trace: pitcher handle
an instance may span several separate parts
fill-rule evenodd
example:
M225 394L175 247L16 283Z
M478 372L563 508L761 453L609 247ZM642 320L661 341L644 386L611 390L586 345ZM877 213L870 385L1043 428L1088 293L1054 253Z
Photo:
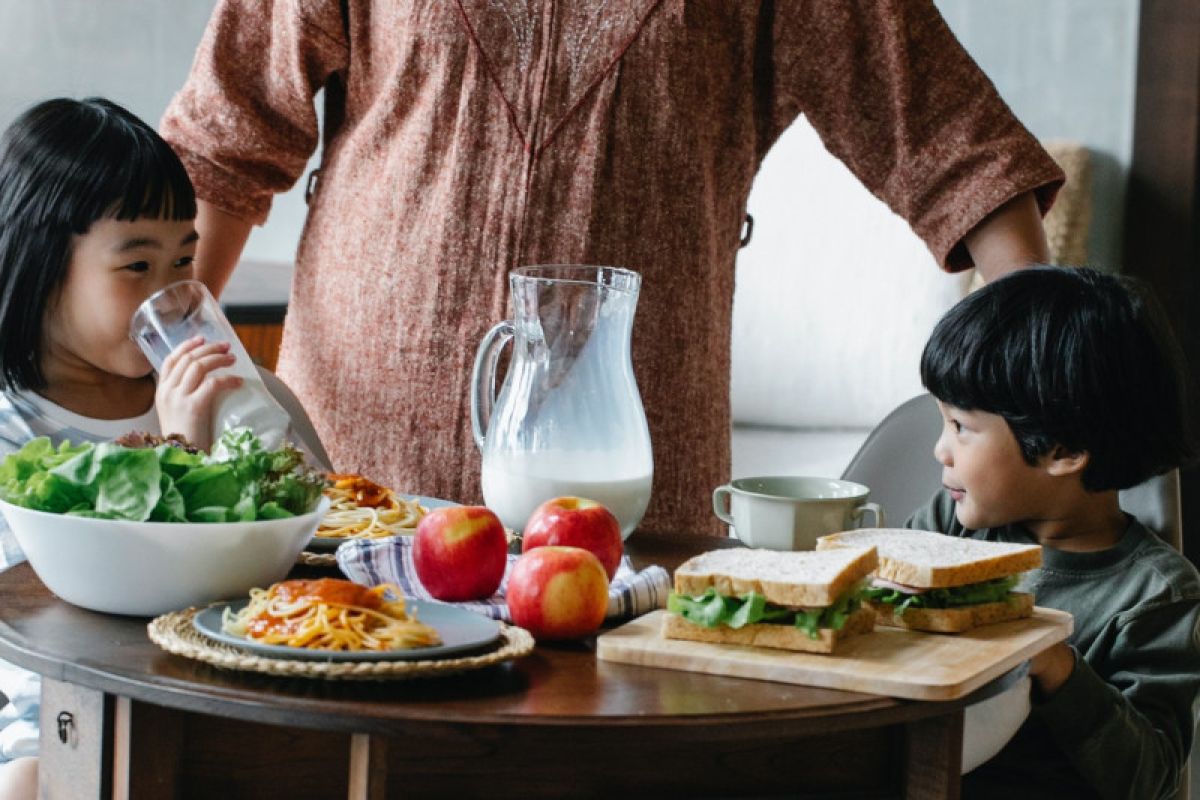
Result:
M875 523L872 527L879 528L886 528L886 522L885 514L880 505L874 502L866 502L854 509L851 513L852 518L861 526L861 522L866 513L870 512L874 515Z
M485 435L492 413L496 397L496 369L502 349L514 337L515 327L511 321L506 320L492 327L482 340L477 351L472 373L471 406L471 417L474 440L478 448L483 449Z

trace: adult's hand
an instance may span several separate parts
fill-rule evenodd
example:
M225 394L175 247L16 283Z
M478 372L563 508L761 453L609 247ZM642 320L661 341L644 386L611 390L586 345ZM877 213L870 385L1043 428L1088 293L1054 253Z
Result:
M1028 191L1003 205L986 217L964 237L964 242L983 280L988 282L1017 269L1049 262L1049 252L1041 217L1034 195Z
M194 262L196 278L206 284L214 297L219 297L239 260L252 227L251 223L234 216L203 200L197 200L197 217L195 223L199 238Z

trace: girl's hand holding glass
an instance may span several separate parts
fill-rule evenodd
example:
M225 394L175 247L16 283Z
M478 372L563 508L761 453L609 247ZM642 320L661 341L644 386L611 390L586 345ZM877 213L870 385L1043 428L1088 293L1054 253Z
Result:
M166 357L159 372L155 402L163 434L179 433L194 445L208 450L213 442L213 416L219 397L223 392L241 387L243 380L238 375L220 371L233 366L236 361L229 342L206 342L203 337L197 336L184 342Z
M184 280L166 286L143 301L130 320L129 334L158 373L156 402L163 434L182 433L194 444L208 449L228 428L246 427L253 431L268 450L279 447L288 436L290 417L266 389L257 369L225 315L204 284L195 280ZM197 427L201 420L208 420L210 427L202 433ZM224 380L235 375L241 380Z

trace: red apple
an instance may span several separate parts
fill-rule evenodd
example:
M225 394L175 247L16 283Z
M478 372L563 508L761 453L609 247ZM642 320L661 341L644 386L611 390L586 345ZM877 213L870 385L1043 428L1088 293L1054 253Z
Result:
M550 545L559 545L583 548L594 554L602 564L609 579L613 578L620 563L623 547L620 524L614 515L603 505L593 500L577 497L567 496L554 498L543 503L532 513L522 533L522 552L528 552L535 548Z
M527 629L539 640L570 639L586 636L596 631L604 621L608 605L608 580L601 562L589 551L577 547L543 546L524 553L515 563L508 579L506 599L515 624Z
M483 506L455 506L432 510L418 523L413 550L413 561L419 580L435 599L453 602L482 599L492 596L498 588L503 577L507 560L507 543L504 527L493 512Z

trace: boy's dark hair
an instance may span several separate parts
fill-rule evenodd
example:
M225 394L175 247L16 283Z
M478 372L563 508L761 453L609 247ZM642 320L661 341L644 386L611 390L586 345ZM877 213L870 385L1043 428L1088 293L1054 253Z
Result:
M185 168L166 142L149 126L124 108L101 98L77 100L62 98L41 102L18 117L0 138L0 380L7 389L38 389L46 384L40 368L43 320L49 299L65 278L70 258L73 234L83 234L100 218L127 220L148 217L182 221L196 216L195 194Z
M1091 457L1081 477L1084 488L1093 492L1128 488L1190 460L1193 454L1187 430L1184 369L1181 352L1155 299L1138 281L1085 268L1038 267L1009 274L968 296L941 318L924 350L921 361L922 382L935 397L955 407L998 414L1007 421L1028 464L1060 445L1073 454L1086 451Z

